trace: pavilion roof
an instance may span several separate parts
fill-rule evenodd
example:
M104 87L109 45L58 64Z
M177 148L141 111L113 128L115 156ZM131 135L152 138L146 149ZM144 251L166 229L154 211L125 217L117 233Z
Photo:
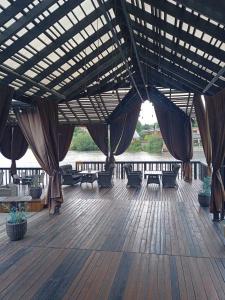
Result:
M18 1L6 0L1 0L0 5L0 83L12 85L15 90L15 99L30 104L33 96L47 97L53 101L59 102L59 118L61 122L69 122L79 124L85 124L92 121L106 121L114 109L121 103L123 98L132 86L140 97L144 100L139 92L151 84L155 86L185 112L193 115L192 101L193 93L214 94L225 86L225 39L224 20L225 2L209 0L144 0L57 0L22 0Z

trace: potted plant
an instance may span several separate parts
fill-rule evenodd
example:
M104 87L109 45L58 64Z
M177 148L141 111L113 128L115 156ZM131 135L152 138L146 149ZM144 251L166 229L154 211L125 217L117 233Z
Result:
M24 236L27 231L27 218L25 214L24 208L22 207L18 208L14 207L10 209L9 216L7 219L6 224L6 230L7 234L11 241L15 241L23 239Z
M211 176L207 176L203 178L203 182L202 189L198 194L198 199L200 206L204 207L208 207L210 203L211 195Z
M41 196L42 192L42 188L39 184L39 179L38 175L35 175L32 180L32 182L30 188L30 195L32 198L33 199L39 199Z

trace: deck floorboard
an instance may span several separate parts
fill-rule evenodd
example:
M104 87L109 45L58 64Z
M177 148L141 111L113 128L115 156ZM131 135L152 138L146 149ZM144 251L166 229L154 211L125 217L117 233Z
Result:
M49 216L47 210L32 215L28 220L28 231L24 240L16 242L9 242L5 232L4 224L0 226L0 299L128 299L225 299L225 252L224 241L218 224L213 223L207 209L200 208L196 198L201 185L200 181L194 181L190 184L180 181L178 189L163 189L154 184L147 187L144 183L141 189L126 189L126 182L122 180L117 180L112 188L99 190L95 182L94 189L87 185L64 188L64 202L60 215L53 217Z

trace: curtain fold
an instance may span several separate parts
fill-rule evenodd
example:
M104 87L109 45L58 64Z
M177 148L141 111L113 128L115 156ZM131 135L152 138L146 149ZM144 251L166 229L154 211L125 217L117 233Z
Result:
M138 102L133 105L132 109L130 108L128 112L124 112L120 115L110 120L109 126L110 130L109 137L110 143L108 143L108 124L90 124L86 126L92 138L100 150L107 156L106 161L106 169L109 164L114 163L115 159L114 160L114 155L119 155L126 151L130 144L132 140L135 130L138 118L140 112L141 104L142 103Z
M93 140L98 147L103 153L104 155L108 156L108 131L107 124L103 123L92 123L88 125L87 124L87 129Z
M4 133L4 131L8 117L12 99L14 89L8 86L4 86L0 85L0 143Z
M222 91L213 96L205 96L206 107L208 112L208 117L212 148L212 163L213 169L211 191L211 201L210 208L212 213L224 212L224 205L225 197L224 188L220 172L220 169L222 165L224 160L225 148L225 124L224 120L225 112L225 90Z
M210 134L208 118L208 113L206 107L204 107L203 102L201 98L201 95L196 95L195 93L193 100L194 107L195 109L195 113L199 129L203 147L204 152L206 159L206 160L208 167L208 174L210 177L211 173L212 155L212 148Z
M70 124L59 124L58 129L58 145L59 157L59 161L62 161L65 157L69 149L72 139L75 126Z
M175 158L182 161L183 163L182 169L183 175L184 180L188 182L192 181L192 170L190 161L193 157L192 136L191 122L190 118L181 111L177 110L170 110L166 105L159 103L160 104L154 103L154 106L157 118L163 139L171 155Z
M4 157L8 158L6 159L11 159L12 163L11 164L11 175L17 174L16 173L16 160L18 160L24 156L27 150L28 146L28 144L19 126L15 125L16 126L7 125L5 128L3 138L2 138L0 150Z
M141 103L139 102L133 106L132 110L127 113L126 114L123 123L123 130L120 139L119 143L117 145L116 149L114 150L114 154L117 155L124 153L129 146L132 140L136 127L140 111L141 107Z
M49 206L50 213L54 213L58 211L58 209L63 201L61 186L61 179L59 170L58 149L58 139L57 135L58 129L58 120L57 105L52 100L51 102L44 99L36 99L37 106L35 110L31 111L25 111L21 113L17 112L16 116L20 127L36 158L39 163L49 176L49 183L47 197L46 202Z

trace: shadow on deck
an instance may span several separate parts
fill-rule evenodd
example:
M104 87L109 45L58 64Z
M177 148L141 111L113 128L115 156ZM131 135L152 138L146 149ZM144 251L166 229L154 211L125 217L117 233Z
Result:
M213 224L207 210L198 207L197 196L201 182L195 181L191 184L179 181L179 189L163 189L155 185L144 186L140 189L126 189L125 181L117 180L113 188L98 190L96 183L93 189L87 185L64 188L64 202L61 215L49 218L47 210L34 215L29 219L28 232L24 240L17 242L8 242L4 226L0 226L0 293L1 299L78 299L214 299L225 299L225 255L224 240L220 233L219 224Z

